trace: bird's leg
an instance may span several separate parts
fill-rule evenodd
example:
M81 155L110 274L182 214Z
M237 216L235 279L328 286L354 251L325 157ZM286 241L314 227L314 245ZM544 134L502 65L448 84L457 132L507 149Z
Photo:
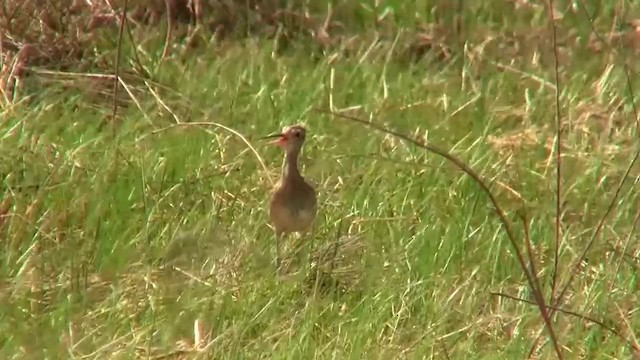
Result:
M276 264L276 269L279 273L281 264L280 261L280 241L283 236L284 235L282 231L275 230L275 238L276 258L275 260Z
M304 262L303 257L304 255L308 255L310 260L312 255L311 255L307 241L309 237L309 232L298 232L295 241L291 242L293 255L291 261L288 265L295 264L296 267L301 264L304 266Z
M310 268L313 268L313 260L315 248L314 239L311 235L309 230L304 233L304 238L308 239L309 247L308 251L309 253L309 264Z
M312 277L310 278L315 279L313 287L313 291L314 297L317 295L317 291L321 280L320 263L322 260L322 255L316 248L315 240L311 233L312 233L311 229L307 229L307 230L300 233L300 241L307 240L303 242L307 243L308 259L309 272L307 276ZM304 249L304 244L300 247Z

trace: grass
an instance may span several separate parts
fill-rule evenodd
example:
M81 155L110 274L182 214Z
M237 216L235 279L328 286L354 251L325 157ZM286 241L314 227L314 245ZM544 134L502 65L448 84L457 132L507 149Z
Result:
M0 228L2 238L0 308L1 358L178 358L462 358L526 358L544 324L536 306L491 294L496 292L534 301L501 223L478 185L443 159L394 138L309 109L359 107L351 112L399 131L449 149L489 181L515 227L524 252L523 225L518 216L526 213L542 290L549 299L554 263L555 166L554 161L555 101L552 52L544 9L514 9L495 0L482 5L467 6L463 16L464 34L443 37L453 56L443 61L434 50L416 63L402 56L412 35L406 30L372 45L375 33L368 10L358 8L357 41L344 53L340 44L323 55L309 41L294 41L284 50L275 41L259 36L190 49L177 42L182 52L158 64L165 30L133 29L140 57L154 79L146 84L137 76L122 77L135 102L122 87L117 120L112 122L111 84L73 75L71 85L37 67L24 86L25 101L5 106L0 124L0 172L3 176ZM595 228L607 209L638 146L631 95L622 63L626 54L616 49L591 53L584 38L594 31L584 13L568 13L559 25L560 38L577 28L576 47L560 46L560 102L563 122L562 227L558 287L564 286ZM583 261L561 307L603 322L630 340L639 327L637 267L640 248L636 231L638 198L634 166L601 233ZM278 281L273 266L273 235L265 220L270 180L279 176L280 150L262 144L257 138L299 121L310 129L303 155L304 175L316 185L321 206L312 239L287 240L289 255L302 243L325 249L341 243L328 284L310 269L306 249L291 257L294 275ZM566 358L630 358L629 344L584 318L558 314L553 326ZM405 8L397 1L397 25L419 22L413 14L427 1ZM595 28L606 32L614 21L613 4L603 4ZM204 326L206 349L192 352L195 320ZM175 126L175 122L213 122L242 134L258 153L259 159L239 136L216 125ZM122 71L130 74L133 50L124 37ZM556 357L547 339L534 352L539 359ZM454 8L428 14L429 21L449 21ZM115 58L115 45L105 41L102 57ZM348 7L335 16L344 20L352 9Z

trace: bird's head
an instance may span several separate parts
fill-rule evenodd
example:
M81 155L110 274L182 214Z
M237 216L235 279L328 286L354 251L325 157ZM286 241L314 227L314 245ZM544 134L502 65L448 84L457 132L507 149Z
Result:
M305 139L306 133L306 129L301 125L294 125L283 128L281 133L269 135L265 138L277 138L269 143L277 145L283 149L288 152L293 151L299 151L303 144Z

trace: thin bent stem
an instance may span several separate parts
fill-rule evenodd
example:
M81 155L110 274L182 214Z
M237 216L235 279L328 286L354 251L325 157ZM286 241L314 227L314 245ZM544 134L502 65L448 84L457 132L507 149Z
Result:
M355 122L383 133L389 134L442 157L452 163L475 181L487 195L492 204L497 215L502 223L512 247L517 260L533 293L541 315L545 324L554 347L558 359L563 359L562 354L558 340L552 326L550 316L541 291L536 285L534 278L538 274L532 274L527 267L525 259L517 244L516 236L508 220L504 211L500 206L495 196L481 176L473 170L466 164L445 150L431 144L413 139L405 135L357 117L335 112L330 110L322 109L315 109L316 111L351 121Z

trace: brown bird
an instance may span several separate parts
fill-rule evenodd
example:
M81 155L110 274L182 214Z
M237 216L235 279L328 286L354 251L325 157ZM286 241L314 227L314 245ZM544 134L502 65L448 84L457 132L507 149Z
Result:
M285 153L281 176L272 193L269 205L269 219L275 231L276 243L276 267L280 269L280 261L279 246L280 240L289 234L294 232L305 234L309 231L316 215L317 209L316 193L312 186L307 183L300 173L298 167L298 159L306 134L305 128L299 124L283 128L281 133L268 136L266 138L278 138L270 143L277 145L283 149Z

